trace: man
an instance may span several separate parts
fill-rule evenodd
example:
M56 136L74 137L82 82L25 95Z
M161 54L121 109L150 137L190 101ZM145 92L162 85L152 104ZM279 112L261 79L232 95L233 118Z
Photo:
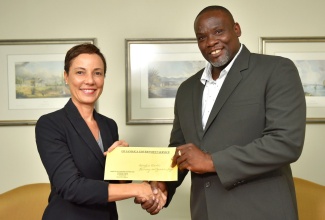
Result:
M168 197L166 206L169 204L177 188L182 183L189 170L191 174L191 199L190 203L192 220L293 220L298 219L295 193L290 164L298 159L302 151L305 132L306 108L304 93L298 72L292 61L286 58L250 53L248 49L240 43L241 29L239 24L235 22L231 14L226 8L219 6L209 6L201 11L196 18L194 24L195 33L200 51L208 63L206 68L189 78L180 86L176 96L174 112L175 116L170 141L170 146L177 146L176 152L173 158L172 166L178 165L180 171L177 182L153 182L151 186L160 188ZM160 210L149 202L141 204L150 214L157 214Z

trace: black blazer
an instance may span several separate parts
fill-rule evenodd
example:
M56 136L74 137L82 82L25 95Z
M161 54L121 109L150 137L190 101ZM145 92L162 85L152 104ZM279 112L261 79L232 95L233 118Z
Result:
M103 181L104 175L105 158L90 130L78 111L76 107L70 99L64 108L49 114L41 116L35 127L37 148L43 164L48 174L51 185L51 193L49 197L49 203L43 215L43 219L63 220L67 219L72 220L88 220L97 219L114 220L118 219L117 211L115 202L108 202L108 182ZM100 130L105 152L118 138L118 130L115 121L100 114L94 110L94 117L98 124Z
M175 103L175 117L169 146L176 146L187 143L194 143L203 150L210 153L217 173L211 173L201 174L191 173L191 212L192 220L213 220L217 219L238 220L297 220L296 200L290 164L298 159L303 149L306 118L306 106L304 93L297 69L291 60L285 58L251 53L244 45L242 50L235 61L224 82L208 119L205 129L202 128L202 115L201 110L204 85L200 81L202 70L184 82L178 90ZM177 186L183 181L187 172L179 172L179 182L168 182L169 202L173 195Z

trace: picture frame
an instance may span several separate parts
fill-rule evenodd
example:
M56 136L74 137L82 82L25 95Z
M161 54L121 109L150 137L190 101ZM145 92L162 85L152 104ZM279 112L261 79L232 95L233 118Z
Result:
M298 69L301 80L304 88L307 108L307 117L306 119L307 123L325 123L325 37L260 37L259 42L259 53L263 54L276 55L289 58L294 62Z
M184 39L125 39L126 59L126 124L132 125L137 124L172 124L174 117L174 105L175 97L179 84L206 66L206 62L202 56L197 45L196 39Z
M1 85L0 90L1 94L0 117L0 126L10 126L35 125L38 118L42 115L64 107L70 96L69 91L66 87L63 79L64 67L64 58L67 51L72 47L78 44L85 43L89 43L96 44L96 38L77 38L73 39L28 39L6 40L0 40L0 79Z

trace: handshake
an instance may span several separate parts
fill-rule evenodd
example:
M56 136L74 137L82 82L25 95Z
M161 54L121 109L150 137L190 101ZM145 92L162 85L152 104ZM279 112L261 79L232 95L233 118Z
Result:
M140 183L133 183L123 184L126 181L121 179L118 181L122 184L109 184L109 201L116 201L129 198L134 198L134 202L141 205L142 208L152 215L158 214L165 205L167 200L167 195L168 195L166 182L160 181L149 181L151 182L144 181ZM214 166L212 160L211 155L203 151L193 144L190 143L176 147L175 151L173 154L170 166L173 168L177 166L179 171L187 170L199 174L210 172L215 172ZM116 141L108 150L104 155L111 152L118 147L128 147L128 143L124 141ZM118 162L125 161L119 158ZM106 165L109 163L107 161Z
M135 197L134 202L137 204L141 204L141 207L145 210L152 215L158 214L162 208L163 208L166 203L167 197L167 188L165 183L163 182L161 182L153 181L149 183L147 182L143 182L141 183L144 191L140 195Z

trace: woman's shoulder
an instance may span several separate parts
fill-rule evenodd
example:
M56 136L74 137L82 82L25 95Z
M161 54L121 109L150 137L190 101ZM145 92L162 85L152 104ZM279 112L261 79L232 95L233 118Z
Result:
M67 118L65 114L64 109L60 109L53 112L45 114L39 117L39 118L36 123L36 129L39 128L52 127L56 127L63 123L66 119Z
M48 113L41 116L40 117L38 120L43 120L48 119L59 118L63 116L64 116L64 112L63 109L58 109L60 110L57 110L53 112Z

